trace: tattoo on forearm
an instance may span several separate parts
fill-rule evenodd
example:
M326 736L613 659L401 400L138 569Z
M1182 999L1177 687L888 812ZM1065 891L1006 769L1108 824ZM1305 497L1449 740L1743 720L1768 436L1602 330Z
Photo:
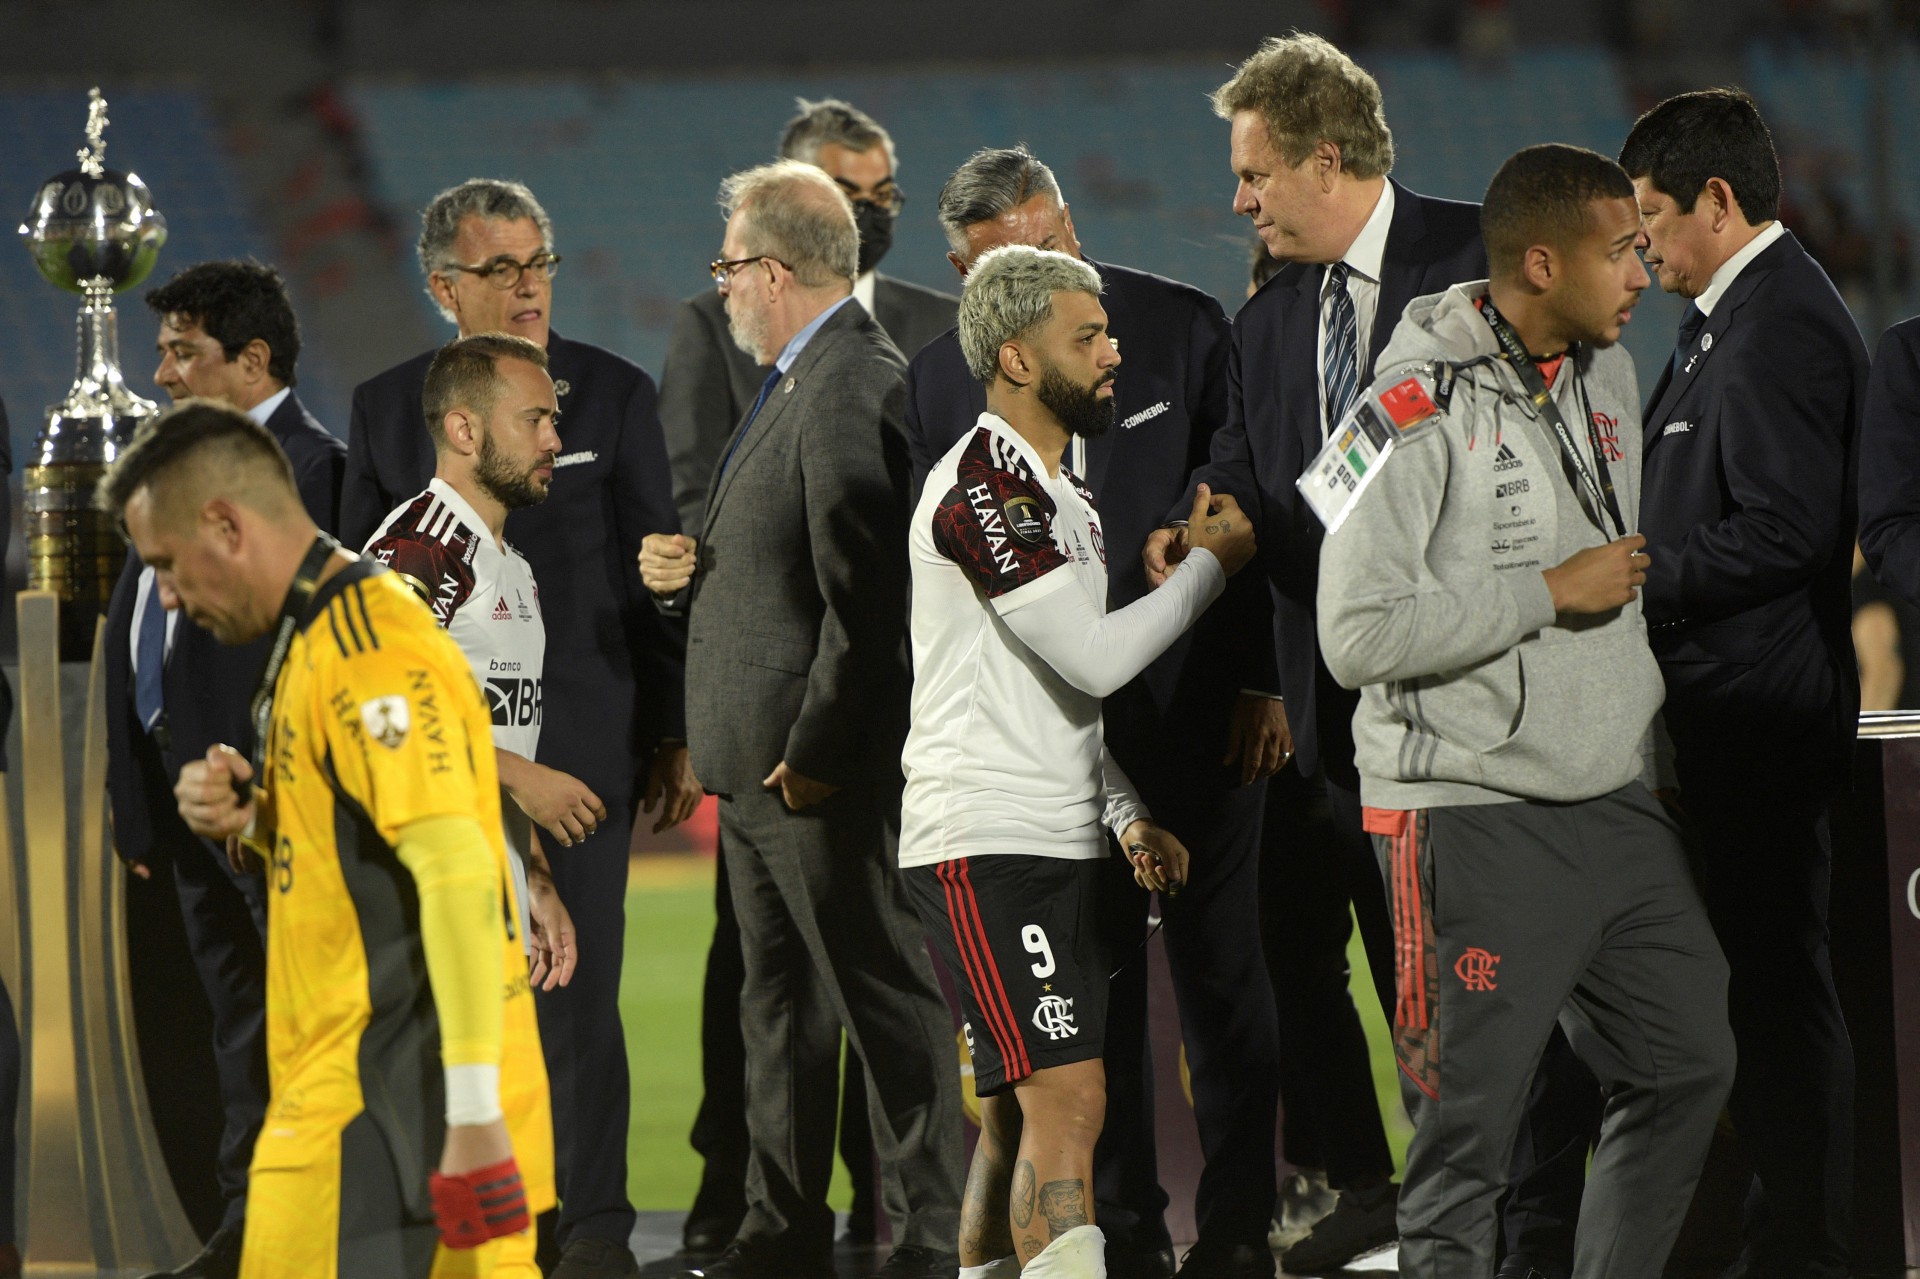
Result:
M1035 1206L1035 1169L1030 1161L1022 1159L1016 1164L1010 1189L1010 1215L1014 1228L1025 1230L1031 1223Z
M1084 1181L1080 1179L1050 1181L1041 1186L1038 1195L1038 1205L1049 1226L1052 1237L1057 1238L1073 1228L1090 1224Z

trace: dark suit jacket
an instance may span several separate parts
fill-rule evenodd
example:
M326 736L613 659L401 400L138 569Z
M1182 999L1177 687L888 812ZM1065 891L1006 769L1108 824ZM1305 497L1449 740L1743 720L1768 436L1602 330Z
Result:
M702 534L709 479L728 441L757 396L770 368L758 365L730 339L724 301L711 288L682 301L676 317L661 378L660 405L681 529L696 538ZM876 274L874 318L902 353L909 356L955 325L958 298Z
M1911 604L1920 607L1920 316L1889 327L1874 354L1860 436L1859 494L1860 544L1876 580Z
M143 565L131 551L109 601L104 646L109 762L109 790L116 850L125 861L144 862L193 838L178 818L171 787L180 767L221 742L250 753L254 738L247 710L258 684L270 639L237 646L223 645L184 614L179 617L162 680L167 749L161 750L140 725L134 703L130 649L132 617ZM337 526L346 447L307 413L296 395L288 395L266 424L289 457L302 501L315 523L331 533ZM224 864L225 851L207 846Z
M1857 437L1866 396L1869 357L1853 319L1825 273L1789 232L1743 268L1703 326L1677 374L1660 377L1646 410L1640 525L1652 557L1643 598L1651 642L1669 685L1665 717L1674 741L1683 790L1709 765L1741 768L1748 759L1841 776L1849 766L1858 713L1858 678L1851 638L1850 563L1856 527Z
M1146 272L1088 261L1102 277L1102 305L1123 356L1115 386L1115 428L1085 442L1085 476L1099 508L1107 550L1110 608L1118 610L1142 597L1149 590L1137 549L1180 495L1188 474L1206 460L1211 439L1226 419L1229 324L1217 299L1196 288ZM1236 693L1245 686L1272 691L1272 656L1243 637L1264 632L1270 609L1258 575L1244 572L1230 582L1228 595L1138 677L1105 701L1105 735L1121 763L1144 786L1175 760L1203 776L1219 773L1217 754L1192 749L1193 741L1220 741ZM908 370L907 428L916 503L928 471L973 427L986 407L985 388L967 369L956 329L949 330L914 356Z
M548 500L510 513L504 534L528 559L538 584L547 635L544 720L537 760L586 781L611 809L628 802L639 769L661 738L682 738L683 631L653 608L639 580L637 554L646 533L677 531L653 382L639 367L609 351L550 333L549 370L559 393L561 450ZM422 403L425 375L435 352L427 352L360 385L354 392L342 517L343 539L358 550L392 510L424 489L435 468L434 448L425 428Z
M1319 658L1314 611L1323 528L1294 485L1322 445L1317 350L1320 294L1326 267L1295 263L1282 267L1236 315L1228 367L1229 405L1226 425L1213 439L1211 460L1190 478L1236 498L1254 521L1260 542L1259 559L1272 587L1279 690L1285 696L1298 767L1305 773L1321 772L1348 787L1356 787L1351 723L1359 695L1339 688ZM1424 197L1395 183L1395 205L1383 258L1379 302L1367 350L1377 360L1410 301L1487 275L1476 205ZM1167 510L1165 518L1185 518L1191 504L1191 484L1185 499Z
M750 795L782 760L812 779L838 784L877 779L898 785L909 685L905 647L908 586L904 360L875 320L850 299L821 326L744 434L724 475L713 476L709 517L688 602L687 713L693 767L709 791Z

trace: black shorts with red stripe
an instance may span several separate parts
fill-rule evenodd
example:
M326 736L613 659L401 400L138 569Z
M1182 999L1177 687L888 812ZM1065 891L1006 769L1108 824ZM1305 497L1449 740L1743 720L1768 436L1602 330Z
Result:
M904 869L907 890L936 952L960 982L965 1034L973 1058L976 1095L994 1095L1041 1069L1102 1057L1109 976L1108 956L1096 920L1096 886L1102 861L1033 855L987 855Z

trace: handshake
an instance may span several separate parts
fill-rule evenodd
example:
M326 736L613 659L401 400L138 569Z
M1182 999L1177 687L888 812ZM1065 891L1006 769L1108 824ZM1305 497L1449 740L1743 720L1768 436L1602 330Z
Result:
M1250 562L1257 548L1251 520L1231 495L1214 495L1206 484L1199 484L1186 525L1160 528L1151 533L1142 554L1149 584L1158 588L1193 548L1205 548L1214 554L1229 577Z

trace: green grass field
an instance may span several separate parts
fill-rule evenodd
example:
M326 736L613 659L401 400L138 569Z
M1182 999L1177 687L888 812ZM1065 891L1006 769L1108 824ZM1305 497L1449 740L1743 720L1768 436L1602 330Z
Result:
M629 1134L629 1193L640 1210L682 1210L692 1201L702 1168L687 1139L701 1095L698 1045L701 980L713 922L711 861L693 856L657 856L638 859L629 883L622 1002L632 1079L632 1113ZM1354 998L1371 1043L1374 1072L1397 1168L1404 1167L1404 1149L1410 1130L1398 1098L1393 1057L1356 936L1350 948ZM836 1164L832 1204L844 1211L851 1193L844 1169Z

